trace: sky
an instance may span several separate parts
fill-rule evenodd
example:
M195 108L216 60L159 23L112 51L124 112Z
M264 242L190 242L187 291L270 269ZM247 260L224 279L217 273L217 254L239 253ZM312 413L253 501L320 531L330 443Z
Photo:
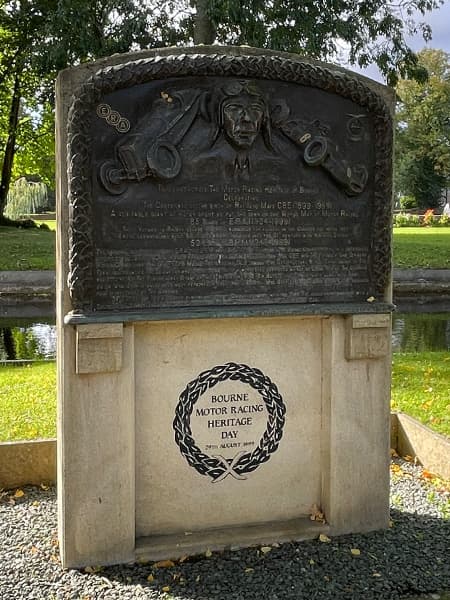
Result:
M429 24L432 29L432 40L426 43L419 34L413 37L408 37L407 40L410 46L414 51L418 51L426 47L443 50L450 53L450 0L446 0L440 8L428 13L423 16L419 13L415 17L415 21L423 21ZM384 81L376 67L371 66L366 69L360 69L355 66L349 66L351 70L363 73L366 76L384 83Z

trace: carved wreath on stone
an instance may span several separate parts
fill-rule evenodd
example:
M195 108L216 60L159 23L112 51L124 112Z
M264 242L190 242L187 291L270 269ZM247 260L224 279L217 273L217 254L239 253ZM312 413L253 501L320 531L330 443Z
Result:
M239 480L246 479L245 474L252 472L269 459L271 455L276 451L282 438L286 409L276 385L258 369L242 364L230 363L220 365L203 372L194 380L189 383L180 395L173 424L175 435L175 440L182 454L190 466L196 469L198 473L211 477L213 483L220 482L230 475ZM257 447L251 452L241 451L230 460L219 455L210 456L202 452L193 439L190 424L190 418L195 404L203 393L217 384L229 379L246 383L259 392L263 399L268 413L267 427Z

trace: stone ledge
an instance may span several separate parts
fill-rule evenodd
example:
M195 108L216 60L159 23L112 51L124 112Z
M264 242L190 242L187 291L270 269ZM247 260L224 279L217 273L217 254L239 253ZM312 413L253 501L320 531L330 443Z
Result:
M307 517L282 522L266 523L207 530L200 532L188 532L179 534L155 536L136 539L136 560L158 560L170 556L174 559L184 555L193 555L201 553L208 549L212 551L220 551L232 547L244 547L256 545L269 545L275 542L279 543L317 538L321 534L327 534L330 530L329 525L313 522ZM173 557L173 547L178 549ZM236 545L237 538L241 542Z

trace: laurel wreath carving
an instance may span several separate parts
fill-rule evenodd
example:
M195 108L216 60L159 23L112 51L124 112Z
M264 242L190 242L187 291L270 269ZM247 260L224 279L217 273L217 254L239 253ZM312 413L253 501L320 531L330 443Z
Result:
M376 294L381 296L385 291L389 278L391 261L390 238L392 164L392 118L384 99L359 79L348 74L304 61L288 59L277 55L236 56L221 54L182 54L138 60L101 69L82 86L75 98L69 114L68 127L69 198L70 211L69 264L68 284L74 311L92 311L95 294L95 245L93 227L93 201L90 179L88 175L91 162L92 118L96 116L96 106L103 96L117 90L169 77L194 76L216 76L279 80L317 88L349 99L369 111L373 115L375 144L375 167L373 224L371 241L372 261L370 268Z
M195 379L188 384L180 396L173 425L175 433L175 440L182 454L186 459L189 465L196 469L198 473L211 477L214 482L220 482L230 474L237 479L246 479L244 475L253 471L264 462L268 461L270 457L277 449L282 437L286 410L283 400L275 384L258 369L242 364L230 363L220 365L203 372ZM226 459L221 456L210 456L201 451L193 439L190 424L190 418L195 404L203 393L217 384L228 379L248 384L262 396L268 413L267 427L257 447L251 452L241 452L231 459Z

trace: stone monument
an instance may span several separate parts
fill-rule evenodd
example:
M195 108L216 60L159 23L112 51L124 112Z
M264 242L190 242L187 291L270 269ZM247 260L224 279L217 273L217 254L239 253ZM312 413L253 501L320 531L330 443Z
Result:
M390 251L392 131L392 96L387 88L344 70L291 55L247 48L202 47L164 50L117 56L62 72L58 80L58 237L59 527L62 562L67 567L173 557L212 549L363 531L388 526L391 272Z

